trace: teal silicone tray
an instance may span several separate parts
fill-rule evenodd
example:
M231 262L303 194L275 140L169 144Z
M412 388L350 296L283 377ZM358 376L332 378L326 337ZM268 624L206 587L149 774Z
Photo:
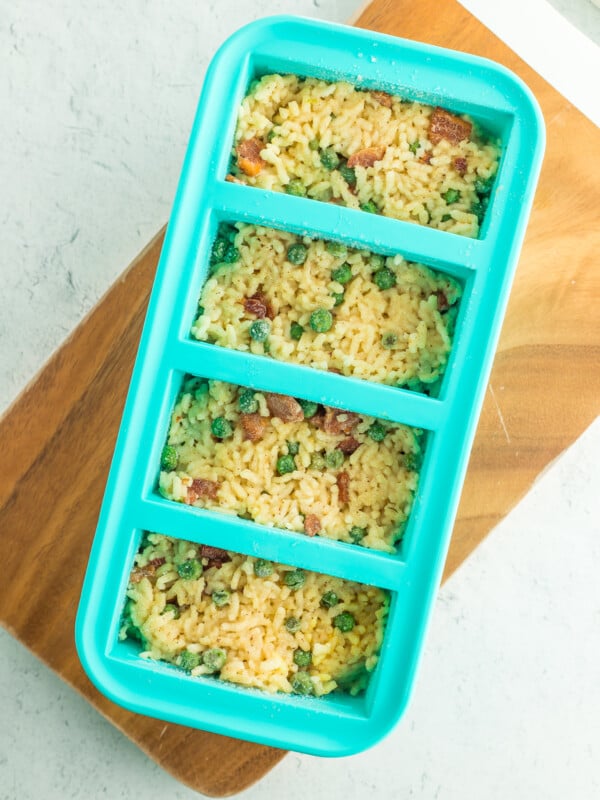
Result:
M287 17L261 19L237 32L220 48L207 73L155 281L84 584L76 627L77 651L90 678L109 698L135 711L187 725L281 747L323 755L347 755L370 747L397 723L410 694L433 601L441 576L468 458L542 159L545 132L539 107L526 86L504 67L480 58L352 28ZM166 500L156 490L159 462L174 401L186 373L296 396L423 428L428 432L426 452L414 507L399 551L392 555L317 537L312 538ZM247 221L345 243L384 254L398 253L460 279L464 290L450 359L438 398L196 342L188 335L207 270L211 245L221 221ZM266 693L207 678L194 678L169 665L140 659L133 642L117 640L129 572L144 530L187 539L386 588L393 596L379 663L364 694L355 698L335 693L319 699ZM274 72L348 81L362 88L375 88L469 115L502 141L501 161L483 228L477 240L339 206L225 182L239 105L252 79Z

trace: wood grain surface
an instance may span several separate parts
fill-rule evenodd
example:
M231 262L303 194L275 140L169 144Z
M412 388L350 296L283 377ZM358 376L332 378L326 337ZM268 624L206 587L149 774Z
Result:
M4 590L0 597L0 622L163 767L181 781L206 795L225 796L238 792L260 778L284 756L281 751L160 722L122 710L99 694L84 675L74 650L73 625L81 585L149 293L162 241L161 231L0 420L4 457L0 463L0 533L4 547ZM595 127L458 4L451 0L374 0L355 21L359 26L484 55L506 64L524 78L541 102L547 124L548 144L544 168L479 428L445 573L450 574L520 499L547 465L591 423L600 408L600 338L597 319L600 291L597 255L600 250L599 189L593 174L600 160L600 136Z

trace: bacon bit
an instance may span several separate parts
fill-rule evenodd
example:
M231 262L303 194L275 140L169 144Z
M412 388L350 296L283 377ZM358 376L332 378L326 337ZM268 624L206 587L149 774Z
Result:
M448 299L446 295L442 290L439 290L434 293L437 298L437 306L439 312L443 312L449 309L450 305Z
M388 93L381 91L372 91L371 95L375 101L384 106L391 109L393 102L393 97Z
M349 500L349 474L345 471L341 471L337 477L338 495L340 503L344 505L348 504Z
M322 429L327 433L335 435L346 434L350 434L355 426L360 422L360 416L352 412L325 406L323 414L316 414L312 417L312 421L315 426Z
M242 426L245 440L253 441L257 441L263 438L267 427L269 423L267 418L262 416L258 413L244 413L240 415L240 419Z
M215 500L219 489L219 484L218 482L206 479L194 479L191 486L188 489L186 502L191 505L199 499L208 499Z
M265 397L268 408L272 416L280 418L283 422L297 422L304 420L304 414L301 406L295 399L289 396L273 393L265 393Z
M264 149L264 143L259 138L255 137L241 142L237 145L237 158L240 169L247 175L252 177L259 174L266 163L260 156L260 152Z
M353 412L343 411L337 411L337 422L341 433L346 434L351 434L354 428L358 425L362 418L357 414ZM343 416L343 419L339 418Z
M265 293L260 290L253 295L243 301L245 311L248 313L253 314L260 319L267 317L272 320L275 315L271 305Z
M428 150L423 153L423 154L419 159L420 162L425 164L429 164L431 160L432 156L432 151Z
M264 319L267 315L266 307L263 302L255 296L243 300L244 309L247 313L255 315L259 319Z
M470 138L472 127L471 123L453 114L442 108L436 107L433 112L430 119L429 136L430 141L434 144L438 144L443 138L454 144Z
M342 198L332 198L328 201L330 204L334 204L340 206L345 204Z
M350 156L346 165L351 168L357 166L368 167L372 167L375 163L383 158L386 148L383 146L374 146L359 150Z
M468 164L466 157L455 157L453 160L454 170L455 168L456 172L462 176L466 175Z
M343 372L339 369L334 367L328 367L328 372L341 375L342 373Z
M152 559L148 562L148 566L158 567L163 565L163 564L167 562L165 557L160 557Z
M225 563L231 561L231 558L226 550L211 546L201 545L200 557L208 559L207 569L213 566L219 568Z
M305 516L304 525L304 531L307 535L312 536L316 535L321 529L321 523L319 517L314 514L309 514Z
M147 567L137 567L133 569L130 575L130 583L136 584L140 582L144 577L150 578L154 576L156 568L149 563Z
M225 179L228 182L244 185L245 185L244 181L232 174L228 174Z
M361 446L361 442L360 442L351 436L342 441L337 447L340 451L346 455L351 455Z

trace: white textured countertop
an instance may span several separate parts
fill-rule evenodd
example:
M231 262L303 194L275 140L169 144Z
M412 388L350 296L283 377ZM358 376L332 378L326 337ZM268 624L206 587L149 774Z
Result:
M228 0L131 0L127 3L96 3L91 0L0 0L0 156L2 233L0 339L0 411L6 407L167 218L204 71L219 42L242 23L267 14L288 12L344 21L360 4L360 0L249 0L245 3ZM245 799L350 800L366 797L459 800L589 800L600 796L600 535L599 476L600 424L598 420L556 464L441 590L413 701L402 723L384 742L360 756L333 761L291 754L256 786L239 796ZM164 773L10 636L0 630L0 800L132 798L183 800L197 796ZM589 116L600 121L597 76L600 72L599 51L542 0L465 0L465 4ZM551 0L593 38L600 41L600 14L589 0Z

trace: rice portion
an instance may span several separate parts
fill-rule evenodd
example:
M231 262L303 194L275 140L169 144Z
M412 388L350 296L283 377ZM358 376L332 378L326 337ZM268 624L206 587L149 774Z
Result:
M228 261L216 262L200 296L200 312L190 331L196 339L238 350L270 355L275 359L338 372L344 375L429 392L444 370L450 350L461 287L456 281L419 264L409 263L399 255L386 257L345 247L338 243L315 240L268 228L240 223L222 230L213 247L213 259L226 257ZM324 311L331 315L331 328L322 332L314 324L314 314ZM260 317L267 333L265 340L255 341L254 330Z
M390 552L401 538L417 487L422 431L399 424L378 421L368 416L297 401L293 398L247 390L224 382L187 378L173 412L159 480L159 490L168 499L232 514L263 524L322 536Z
M249 185L335 203L476 238L485 213L500 154L499 144L483 135L466 115L461 116L382 92L360 90L345 82L329 83L312 78L276 74L265 76L254 84L242 103L235 135L232 169L228 179Z
M268 691L321 696L339 688L354 694L363 690L378 660L389 603L388 593L377 588L152 533L146 535L135 560L127 591L127 601L120 637L142 640L142 657L170 662L197 676L212 674L223 680Z

